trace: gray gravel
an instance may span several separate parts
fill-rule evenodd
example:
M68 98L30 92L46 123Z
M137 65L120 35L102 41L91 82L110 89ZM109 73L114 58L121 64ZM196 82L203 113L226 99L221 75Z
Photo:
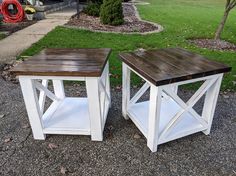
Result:
M64 171L68 175L154 175L211 175L215 176L230 175L236 175L236 94L230 93L227 98L220 96L218 103L211 133L209 136L199 133L177 140L159 146L157 153L151 153L146 144L146 140L132 122L124 120L121 114L121 91L112 91L112 96L113 100L104 133L105 138L103 142L92 142L89 136L75 136L49 135L45 141L37 141L33 139L31 130L28 126L28 120L19 85L7 82L0 78L0 139L0 175L25 175L63 175ZM76 85L66 86L68 94L79 95L85 95L84 89ZM187 97L191 93L182 91L181 94ZM49 144L51 145L53 149L49 149Z

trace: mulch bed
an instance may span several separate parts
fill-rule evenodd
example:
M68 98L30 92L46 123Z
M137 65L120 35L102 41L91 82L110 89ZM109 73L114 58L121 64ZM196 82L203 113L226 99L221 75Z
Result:
M236 51L236 45L232 43L222 40L206 39L193 39L195 40L190 40L190 43L197 45L198 47L210 49L214 50L227 51Z
M3 23L5 22L0 23L0 33L2 32L8 35L9 35L15 32L25 28L31 25L36 23L38 21L28 21L27 20L17 23Z
M124 3L123 6L124 19L125 21L123 25L115 26L107 25L103 25L98 17L94 17L86 15L85 13L81 13L79 19L76 17L72 18L66 25L67 26L71 26L73 27L87 29L95 31L102 31L113 32L130 33L134 33L134 32L138 33L142 33L155 31L159 29L157 25L143 21L140 21L136 14L134 6L132 4Z
M17 65L23 61L14 61L14 62L7 64L4 63L0 64L0 77L1 77L6 81L11 81L13 83L17 83L19 82L15 75L11 73L10 72L9 70Z

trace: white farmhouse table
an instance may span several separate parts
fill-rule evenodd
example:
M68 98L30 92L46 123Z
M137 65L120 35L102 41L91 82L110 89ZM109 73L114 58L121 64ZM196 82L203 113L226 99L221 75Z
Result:
M131 119L134 123L147 139L147 145L152 152L157 152L157 145L170 141L201 131L207 135L210 133L211 127L219 92L222 79L224 72L229 72L231 68L223 64L209 60L201 55L195 54L186 50L178 48L169 48L165 49L144 51L140 51L128 53L121 53L120 57L123 62L123 80L122 111L125 119ZM179 97L178 92L179 86L197 82L202 83L200 87L188 101L184 101ZM130 95L130 75L131 71L135 73L145 81L145 83L137 93L131 98ZM201 114L197 113L193 107L205 95L205 99L203 108ZM146 101L138 101L140 98L150 87L150 100Z
M87 135L91 135L91 139L95 141L103 141L103 131L111 101L110 91L109 68L108 58L111 51L110 49L45 49L38 54L14 67L11 71L19 77L21 87L28 115L30 123L33 133L34 139L44 140L47 134ZM87 97L69 97L65 96L63 80L64 81L84 81L86 85ZM52 101L51 105L45 110L45 101L46 97L50 98ZM48 90L48 85L49 81L52 81L53 87L53 91Z

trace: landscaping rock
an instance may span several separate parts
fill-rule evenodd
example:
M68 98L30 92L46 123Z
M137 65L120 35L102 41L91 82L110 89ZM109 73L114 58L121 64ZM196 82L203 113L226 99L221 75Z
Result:
M118 26L104 25L101 23L99 18L97 17L89 16L84 13L81 13L79 19L76 17L72 18L65 26L67 27L78 28L86 29L94 31L112 32L119 33L144 33L155 32L159 32L163 29L160 25L153 23L145 21L143 21L139 18L138 13L134 5L130 3L125 3L123 4L123 8L124 20L125 20L124 24Z
M210 49L214 50L229 51L236 51L236 45L232 43L222 40L206 39L193 39L195 40L190 40L190 42L198 46L198 47Z
M140 139L142 137L138 134L135 134L134 137L134 139Z
M65 174L68 172L66 168L62 167L61 166L60 173L64 175Z

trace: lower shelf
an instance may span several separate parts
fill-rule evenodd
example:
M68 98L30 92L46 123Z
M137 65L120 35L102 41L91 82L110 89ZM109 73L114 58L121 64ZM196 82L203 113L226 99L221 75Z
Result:
M57 134L86 135L90 135L90 123L89 116L88 103L87 98L65 98L63 101L59 102L54 102L45 113L43 116L43 132L46 134Z
M158 143L159 144L160 144L176 139L195 133L201 131L205 130L205 127L202 126L200 122L193 117L190 113L186 112L182 115L182 118L174 128L166 135L164 139L160 139ZM144 101L146 102L137 103L128 108L128 114L131 119L139 129L144 135L147 139L148 125L149 103L149 101ZM181 109L179 105L174 101L171 99L164 99L163 97L161 108L161 112L159 128L159 134L158 132L159 136L163 130L164 130L166 126L171 120L176 113Z

